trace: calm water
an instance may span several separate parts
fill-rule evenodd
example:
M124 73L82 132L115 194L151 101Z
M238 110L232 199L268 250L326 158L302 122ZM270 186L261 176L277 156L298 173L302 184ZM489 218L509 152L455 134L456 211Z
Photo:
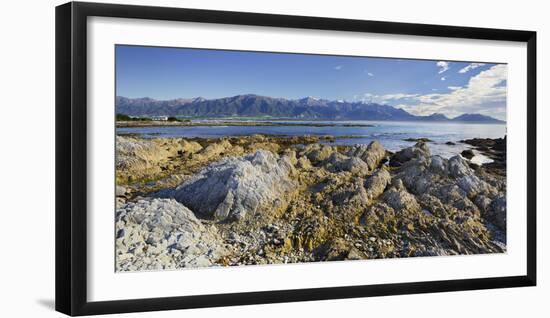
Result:
M290 136L303 135L331 135L337 137L335 144L367 144L374 140L379 140L388 150L395 151L415 144L402 139L424 137L433 140L429 144L432 153L448 157L458 154L469 146L459 143L459 140L474 138L502 138L506 133L506 126L498 124L470 124L438 123L398 122L343 121L336 122L326 121L316 121L313 123L356 124L365 124L374 125L370 127L341 127L335 126L325 127L303 126L214 126L184 127L147 127L117 128L117 134L141 134L144 138L165 137L206 137L243 136L257 134L282 135ZM486 158L477 155L474 161L486 162ZM454 146L445 145L449 141L458 143ZM277 123L285 123L283 120ZM308 123L306 120L300 123Z

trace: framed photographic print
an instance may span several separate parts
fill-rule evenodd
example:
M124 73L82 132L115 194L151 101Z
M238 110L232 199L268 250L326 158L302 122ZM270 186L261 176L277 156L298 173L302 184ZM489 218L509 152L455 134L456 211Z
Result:
M173 8L71 2L56 8L56 310L71 315L82 315L481 289L536 285L535 125L536 113L536 32Z

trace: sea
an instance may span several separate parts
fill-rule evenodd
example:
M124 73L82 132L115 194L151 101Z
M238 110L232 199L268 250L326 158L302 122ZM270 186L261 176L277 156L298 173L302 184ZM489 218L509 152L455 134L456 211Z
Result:
M331 135L337 139L330 144L348 145L361 144L367 144L374 140L378 140L387 149L394 152L414 144L415 142L406 140L412 138L427 138L431 140L428 144L432 154L448 158L461 153L464 149L471 149L469 145L460 142L461 140L475 138L503 138L506 134L506 124L448 123L428 122L332 121L275 121L271 120L267 122L278 124L273 126L251 126L249 121L247 125L211 126L171 126L149 127L129 127L117 128L117 134L121 135L130 134L138 134L144 138L173 137L198 137L207 138L229 136L245 136L259 134L289 136L314 135L321 136ZM491 160L475 150L475 156L471 161L478 164L491 162ZM296 124L312 124L309 126L296 126ZM449 146L448 141L455 144ZM319 124L328 126L314 126ZM266 122L257 120L254 122Z

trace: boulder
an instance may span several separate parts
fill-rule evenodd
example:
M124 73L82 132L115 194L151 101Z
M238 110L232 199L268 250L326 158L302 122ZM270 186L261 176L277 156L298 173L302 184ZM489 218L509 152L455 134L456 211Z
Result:
M365 182L365 187L369 200L375 199L384 192L386 187L391 181L391 175L387 170L382 168L378 170L369 177Z
M465 149L467 150L463 150L461 153L462 156L467 159L472 159L475 155L475 153L470 149Z
M437 175L431 172L430 169L431 162L429 158L421 157L405 162L397 171L396 179L401 180L406 187L412 192L416 194L420 194L426 192L429 188L433 186Z
M338 172L347 171L352 173L353 175L362 176L366 175L370 171L369 167L362 159L355 157L348 157L337 152L334 152L326 161L327 166L330 171L334 172Z
M289 177L293 167L288 156L280 157L268 151L260 150L253 154L240 157L231 157L211 164L182 184L177 187L174 195L175 199L189 207L196 213L203 217L220 220L231 219L242 219L248 214L256 212L259 208L272 202L278 198L286 191L292 188L292 182Z
M414 153L421 154L401 164L395 178L401 180L410 192L416 195L427 193L434 195L445 203L451 204L457 208L461 207L468 208L473 207L473 210L477 210L476 206L467 199L473 199L477 194L494 195L499 192L495 188L479 177L464 158L459 155L454 156L448 160L439 156L426 156L430 150L422 149L410 149L419 147L415 146L402 150L403 153L413 154Z
M364 161L367 165L369 171L374 171L379 165L382 160L386 158L386 151L382 145L377 141L372 141L368 146L364 145L358 145L352 148L347 154L348 156L353 157L357 157Z
M355 177L350 180L343 180L339 178L329 178L329 184L324 189L325 197L332 203L337 206L334 210L337 211L341 211L346 213L359 208L368 204L368 198L367 193L364 187L364 179L357 177Z
M150 180L155 180L161 177L165 177L174 167L174 161L180 160L183 155L186 160L192 155L201 151L202 147L198 142L177 138L162 138L146 139L121 136L116 136L116 154L115 159L117 183L121 185ZM209 159L204 157L201 159Z
M117 209L115 221L116 231L116 271L153 270L211 266L215 265L217 260L227 254L223 241L215 228L203 225L188 208L172 199L149 199L125 204Z
M474 173L473 169L470 168L467 161L457 154L456 156L451 157L448 161L448 169L450 176L454 177L455 178L459 178L465 176L473 175Z
M456 183L461 189L465 191L468 197L473 197L479 193L488 191L489 185L474 175L467 175L456 179Z
M446 174L448 171L448 165L447 160L438 155L435 155L431 157L430 168L431 171L438 174Z
M301 153L301 155L305 155L312 163L318 163L323 161L327 159L332 154L337 151L334 147L318 144L310 144L305 147Z
M151 140L144 140L127 137L117 136L116 139L116 149L115 164L117 170L139 171L154 167L156 162L163 158L164 151L155 143Z
M395 153L390 159L390 166L396 167L400 166L404 163L412 159L421 157L428 158L431 154L429 149L425 142L417 142L413 147L409 147Z

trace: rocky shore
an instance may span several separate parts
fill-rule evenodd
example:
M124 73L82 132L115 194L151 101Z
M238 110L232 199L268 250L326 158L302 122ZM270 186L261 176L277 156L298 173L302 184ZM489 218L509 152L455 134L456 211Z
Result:
M431 154L427 143L421 142L395 153L388 152L377 140L368 145L336 146L321 142L330 141L331 137L282 137L257 135L245 137L206 139L117 137L116 176L117 181L116 238L116 271L153 270L211 266L225 266L323 261L498 253L506 252L506 183L505 152L500 141L462 141L489 155L498 164L477 166L458 154L448 159Z
M506 172L506 136L503 138L492 139L486 138L478 138L462 140L463 143L473 146L473 148L484 155L493 160L493 162L486 164L484 168L491 171L491 172L505 176Z

